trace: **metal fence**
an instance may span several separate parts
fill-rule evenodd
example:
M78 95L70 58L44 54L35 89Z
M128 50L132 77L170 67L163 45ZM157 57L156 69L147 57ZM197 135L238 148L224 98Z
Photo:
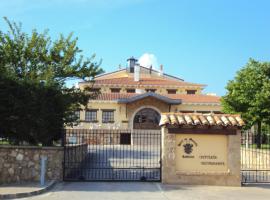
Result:
M264 128L261 134L262 135L258 135L256 131L253 130L243 131L241 137L241 161L242 183L270 183L270 132L269 128Z
M64 138L64 147L65 151L64 156L64 180L69 181L160 181L161 177L161 134L160 130L96 130L71 129L66 131Z

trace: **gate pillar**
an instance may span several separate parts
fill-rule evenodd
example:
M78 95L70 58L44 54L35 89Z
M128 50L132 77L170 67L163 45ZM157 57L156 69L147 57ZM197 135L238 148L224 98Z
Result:
M223 116L195 114L168 113L162 115L160 124L162 127L162 182L168 184L184 184L207 185L241 186L240 141L240 127L244 124L239 116Z

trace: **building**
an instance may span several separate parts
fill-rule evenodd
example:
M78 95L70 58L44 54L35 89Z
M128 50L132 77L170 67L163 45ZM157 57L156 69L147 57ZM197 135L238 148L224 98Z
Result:
M82 90L89 88L92 93L99 93L94 100L90 100L87 107L76 113L80 117L80 122L77 128L94 129L159 129L160 114L166 112L176 112L189 113L193 112L200 113L220 113L221 109L220 98L214 95L207 95L202 93L206 85L187 82L180 78L167 74L163 72L163 66L161 65L159 70L152 69L152 67L148 68L139 65L136 59L132 57L127 60L128 64L126 68L112 72L103 74L95 77L94 85L91 81L80 82L79 86Z

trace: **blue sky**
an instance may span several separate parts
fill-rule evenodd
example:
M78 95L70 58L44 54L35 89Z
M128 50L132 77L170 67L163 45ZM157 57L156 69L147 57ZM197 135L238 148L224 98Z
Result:
M22 22L24 30L30 32L32 28L36 28L40 31L49 28L51 37L56 38L59 33L67 34L72 31L79 39L79 45L85 56L90 56L96 52L97 60L102 59L102 68L107 72L117 69L119 64L125 66L127 57L134 56L140 59L142 55L157 67L163 63L165 72L182 78L187 81L206 84L209 86L204 91L224 95L227 81L233 78L235 74L251 57L261 61L270 61L270 1L256 0L174 0L97 0L1 0L0 7L0 15L8 18L17 22ZM0 29L6 30L5 20L0 20Z

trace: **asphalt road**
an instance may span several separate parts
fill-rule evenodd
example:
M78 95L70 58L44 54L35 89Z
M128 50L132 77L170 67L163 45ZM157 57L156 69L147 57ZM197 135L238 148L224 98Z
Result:
M68 183L59 183L51 192L38 196L28 198L26 199L33 200L82 200L86 199L97 200L145 200L209 200L258 200L270 200L270 185L238 187L201 186L183 186L163 185L159 183L155 183L123 182L76 182Z

